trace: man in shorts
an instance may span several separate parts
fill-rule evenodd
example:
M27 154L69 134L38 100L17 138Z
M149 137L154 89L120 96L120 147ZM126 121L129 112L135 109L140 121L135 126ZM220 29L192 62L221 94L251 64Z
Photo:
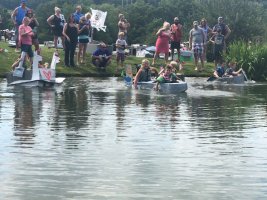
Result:
M199 22L195 21L193 23L193 28L190 30L189 35L189 49L193 51L194 55L195 66L195 70L199 71L203 71L204 67L204 62L203 55L204 49L205 35L203 29L202 29L198 27L198 23ZM201 68L199 68L198 64L198 60L200 59L201 63Z
M170 29L171 31L172 36L171 39L171 56L173 61L174 55L174 50L177 49L178 58L180 61L180 46L182 35L182 26L179 22L179 18L177 17L175 17L174 20L174 24L172 24Z
M18 42L19 42L18 38L19 34L18 30L20 25L22 24L22 21L26 14L27 10L29 10L29 9L26 5L27 1L26 0L22 0L20 1L21 5L14 10L11 15L12 20L15 27L15 35L16 47L15 52L19 52L19 46Z

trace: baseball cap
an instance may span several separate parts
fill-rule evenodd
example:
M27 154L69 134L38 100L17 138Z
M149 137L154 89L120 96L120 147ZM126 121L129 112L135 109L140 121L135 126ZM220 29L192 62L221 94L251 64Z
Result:
M174 21L179 21L179 19L180 18L176 17L175 16Z
M28 0L22 0L19 2L24 3L28 2L26 1Z
M194 25L198 25L198 21L194 21L193 24Z
M221 17L218 17L218 20L223 20L223 17L219 16Z

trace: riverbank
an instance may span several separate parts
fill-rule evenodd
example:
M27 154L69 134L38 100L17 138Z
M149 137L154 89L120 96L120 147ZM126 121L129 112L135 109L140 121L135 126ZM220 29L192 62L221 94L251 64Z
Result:
M95 66L92 65L91 60L91 55L87 53L86 57L85 64L79 66L75 68L68 68L64 67L64 52L61 48L59 51L60 60L61 62L57 64L57 76L72 77L103 77L120 76L121 72L116 72L116 58L117 57L113 56L111 65L107 67L106 72L98 71ZM6 73L11 71L11 66L15 60L19 57L20 54L15 52L15 49L8 47L8 42L0 41L0 47L8 51L0 52L0 65L1 63L0 72L0 78L4 78ZM184 65L184 69L180 72L187 77L208 77L213 71L214 67L213 63L206 63L204 71L198 72L194 70L194 66L192 61L187 61ZM43 58L43 63L47 62L50 63L52 58L52 55L55 49L42 46L41 49L41 54ZM140 64L143 58L139 58L134 56L126 56L125 66L127 64L134 66L136 64ZM160 65L164 63L163 59L157 59L158 69ZM151 62L152 60L150 57L149 59Z

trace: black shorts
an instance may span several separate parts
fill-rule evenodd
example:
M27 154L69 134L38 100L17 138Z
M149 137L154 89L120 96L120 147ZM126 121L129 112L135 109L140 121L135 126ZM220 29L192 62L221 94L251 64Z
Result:
M180 40L179 42L175 41L171 41L171 49L180 49Z
M32 45L21 44L21 50L22 52L26 52L29 56L31 59L33 56Z
M103 59L92 58L92 62L94 66L95 65L97 67L106 67L109 60L110 59L102 58Z
M54 27L52 28L54 36L61 37L63 36L62 31L63 33L63 27Z
M223 61L223 51L215 51L214 54L214 60L218 62Z

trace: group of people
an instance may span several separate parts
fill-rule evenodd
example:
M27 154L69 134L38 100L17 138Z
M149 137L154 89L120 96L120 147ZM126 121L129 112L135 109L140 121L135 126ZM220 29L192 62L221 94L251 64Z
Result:
M88 43L89 43L91 28L91 23L90 21L91 17L91 13L82 14L82 6L78 5L75 12L70 15L66 21L63 14L61 14L61 9L55 6L55 14L51 15L47 20L47 22L52 29L54 36L54 45L56 49L58 45L58 38L61 37L63 47L65 52L65 56L64 61L66 67L76 67L74 60L74 57L77 44L78 44L77 64L84 64L85 60L85 55Z
M174 50L177 49L178 59L180 59L180 45L182 37L182 26L179 21L179 18L177 17L174 18L174 22L171 26L170 23L166 22L163 23L163 27L158 30L156 34L157 38L155 48L156 46L156 48L152 64L153 65L155 64L156 60L159 56L160 53L164 53L165 64L166 63L167 65L169 54L169 43L171 40L171 53L172 61L174 58Z
M89 35L91 27L90 21L91 15L90 13L82 14L81 10L82 10L81 6L77 6L76 11L69 16L66 21L63 14L61 14L61 9L57 7L54 7L55 13L49 17L48 16L47 23L51 28L53 32L54 38L54 46L57 50L58 44L58 38L61 38L63 47L65 52L65 56L64 61L66 67L75 67L74 56L77 44L79 43L78 58L78 64L83 64L85 59L85 55L87 44L89 41ZM32 64L33 51L32 46L33 43L35 47L35 51L40 52L38 39L37 28L39 24L34 14L32 9L30 9L26 6L27 0L21 0L21 5L14 10L11 15L15 28L16 49L15 51L19 52L18 48L20 47L22 51L26 52Z
M189 33L189 49L193 51L194 56L195 70L200 71L204 70L204 63L206 59L207 46L208 42L212 42L214 45L214 50L215 68L217 65L217 63L222 61L223 57L223 52L226 48L225 44L228 37L231 32L230 28L223 22L223 17L219 17L218 22L212 29L208 26L206 18L201 19L200 24L197 20L193 22L193 27ZM174 52L176 48L178 56L178 62L180 59L180 47L182 36L182 26L179 22L179 17L174 17L174 22L171 26L168 22L163 22L163 27L158 30L156 34L157 38L156 43L156 49L152 64L153 66L156 60L159 56L160 53L164 53L165 57L165 63L169 62L168 61L169 55L169 44L170 42L171 54L171 60L175 59L174 58ZM201 67L198 66L199 59L201 63Z
M241 68L236 71L236 62L234 61L233 61L228 62L226 66L225 62L220 62L218 63L216 68L213 73L213 75L207 80L210 81L211 81L218 78L225 77L229 77L238 76L241 72L242 74L242 68Z
M229 36L231 32L230 28L224 23L223 18L224 17L220 17L218 18L218 22L212 29L208 26L207 21L205 18L202 19L200 25L199 25L198 21L194 21L193 24L193 28L190 30L189 35L189 49L193 49L192 50L194 54L195 70L202 71L204 68L204 62L206 58L207 46L208 42L210 42L214 44L214 48L213 50L214 54L215 66L216 67L218 62L222 62L223 60L223 52L225 51L226 47L226 41ZM198 61L200 60L201 62L201 67L198 66Z
M54 8L55 13L47 18L47 22L53 31L55 48L58 48L58 38L61 38L65 54L64 62L66 67L75 67L74 57L77 44L78 45L77 64L84 64L87 45L90 39L91 25L90 21L91 17L91 13L82 14L82 6L77 6L76 11L69 16L66 20L59 7ZM200 22L200 25L197 20L193 22L193 27L189 33L189 49L193 51L194 56L195 70L202 71L204 68L204 64L206 56L208 42L212 42L214 45L214 52L215 66L223 61L223 52L225 48L226 41L231 31L229 27L223 22L223 18L219 16L218 22L212 29L207 25L207 20L203 18ZM21 0L21 5L15 9L12 13L13 22L16 28L15 34L16 38L16 52L20 46L21 51L26 51L32 63L33 54L32 45L34 45L36 51L40 50L38 39L37 27L40 25L34 14L32 9L29 9L26 5L26 0ZM153 66L160 53L164 53L165 63L168 64L169 52L169 44L170 42L171 56L171 60L174 60L175 51L176 49L178 57L177 61L180 62L180 49L183 32L183 27L180 22L178 17L174 17L173 24L166 22L163 23L163 27L158 30L156 34L157 38L156 43L156 48L152 64ZM130 25L123 14L119 14L118 30L118 38L116 41L116 51L117 71L123 67L125 59L125 50L127 47L127 36ZM92 54L92 63L100 69L105 69L110 62L111 62L112 54L107 48L105 43L101 42L98 49ZM201 62L201 66L198 65L199 61Z
M75 12L73 13L66 19L62 13L60 8L56 7L54 9L55 13L47 18L48 25L50 26L54 36L54 47L58 49L58 39L61 38L63 48L65 54L64 63L66 67L76 67L74 57L76 48L78 45L77 64L85 64L85 57L87 46L90 40L90 35L92 30L91 21L91 13L82 14L82 7L78 5ZM12 18L15 28L16 52L20 52L18 48L27 53L32 64L33 54L32 45L36 46L34 50L40 52L37 30L39 24L32 10L26 6L27 0L21 0L19 5L12 13ZM116 42L116 46L117 54L116 59L118 68L123 66L125 58L125 48L127 48L127 32L130 24L126 19L123 14L119 14L118 30L118 38ZM98 49L92 54L92 63L100 69L105 69L111 61L112 53L107 49L107 45L105 43L101 42Z
M150 66L150 64L149 60L143 58L141 66L137 72L136 76L135 76L133 84L135 89L137 89L137 86L138 82L145 82L150 81L154 79L155 86L154 89L157 90L159 89L159 84L164 83L174 83L180 81L176 72L180 69L178 69L179 64L175 61L171 61L170 63L166 64L166 67L162 66L160 72L154 67Z

